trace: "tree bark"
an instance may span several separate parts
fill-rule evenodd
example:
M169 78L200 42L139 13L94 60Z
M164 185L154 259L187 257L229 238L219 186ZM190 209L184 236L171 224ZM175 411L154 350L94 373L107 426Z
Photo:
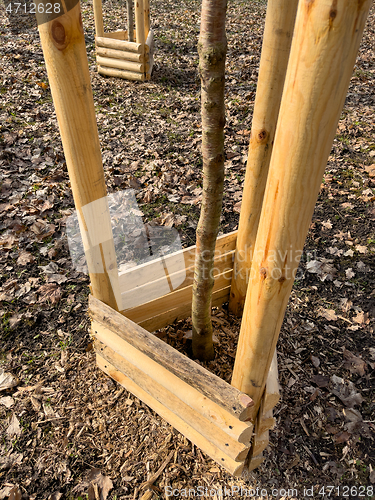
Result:
M226 8L227 4L226 0L203 0L202 4L200 36L198 46L201 84L202 144L203 168L203 190L201 212L197 230L195 271L193 288L192 311L193 337L193 355L200 360L214 359L214 352L212 338L211 307L212 288L214 284L213 273L213 268L215 245L219 227L222 203L224 179L224 136L225 114L224 105L225 61L227 45L225 31Z

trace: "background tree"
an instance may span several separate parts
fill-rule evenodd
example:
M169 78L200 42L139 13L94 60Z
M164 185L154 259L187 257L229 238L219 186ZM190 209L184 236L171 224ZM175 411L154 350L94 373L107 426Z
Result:
M201 84L202 147L203 167L203 191L200 218L197 226L195 271L193 289L192 309L193 343L193 353L195 357L201 360L213 359L214 353L212 337L211 306L212 289L214 284L213 271L215 245L219 227L222 204L224 180L224 132L225 118L224 97L225 75L225 63L227 44L225 27L227 0L202 0L200 37L198 43L199 65Z

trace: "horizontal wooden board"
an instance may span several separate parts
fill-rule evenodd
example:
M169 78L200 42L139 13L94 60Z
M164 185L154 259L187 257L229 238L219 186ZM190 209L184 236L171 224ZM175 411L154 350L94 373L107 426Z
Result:
M98 46L96 48L96 54L100 56L105 57L128 61L135 62L139 63L144 62L144 58L143 54L130 52L129 51L112 49L107 48Z
M171 324L176 320L185 319L191 316L191 301L178 306L178 307L161 313L149 318L143 320L138 324L150 332L153 332L159 329L167 326ZM213 291L211 303L212 307L218 307L229 300L231 286L226 287L214 292Z
M119 273L119 284L121 292L126 291L136 286L140 286L154 281L160 278L160 274L164 267L168 270L170 277L175 273L194 267L196 247L192 246L189 248L172 253L161 258L158 258L146 263L124 271ZM237 237L237 231L218 237L215 249L215 260L220 257L234 251Z
M140 43L133 42L129 42L123 39L119 39L112 37L104 36L106 37L96 37L95 40L97 46L103 47L111 49L122 50L137 53L142 53L143 55L144 49L144 45Z
M120 338L141 352L189 385L193 386L201 393L240 420L244 421L253 419L253 402L250 397L242 393L192 360L177 351L141 327L97 299L89 296L89 314L93 322L97 322L112 331Z
M176 291L193 284L194 276L194 265L186 269L181 269L177 262L172 262L172 271L176 268L176 272L169 273L170 269L167 269L159 259L151 266L152 272L149 274L154 277L158 274L160 278L153 281L147 279L144 268L140 269L139 279L133 268L129 274L129 278L126 282L122 282L121 296L122 298L122 312L127 310L149 302L169 293L173 290ZM215 278L221 274L232 271L234 251L215 258L214 267L212 273ZM142 283L134 287L134 283L141 283ZM145 285L141 281L146 281Z
M94 346L96 352L158 401L201 434L221 451L237 462L244 461L250 449L250 442L241 444L238 440L238 435L234 436L231 427L230 423L241 425L246 429L246 424L241 423L225 412L221 412L219 408L193 388L159 366L155 366L153 360L136 350L134 357L133 347L123 341L124 346L119 351L116 345L116 351L108 346L107 340L108 328L99 335L106 343L95 339Z
M112 58L107 57L103 57L97 54L97 63L98 65L107 67L129 71L139 73L143 73L147 65L144 63L140 63L123 60Z
M174 309L189 303L191 304L192 298L192 284L182 289L175 291L149 302L123 312L126 316L136 323L140 323L144 320L168 310ZM232 270L231 268L230 270L221 274L216 276L214 284L213 291L219 290L231 284Z
M235 476L240 476L244 468L244 464L236 462L226 455L221 452L209 441L205 437L201 435L187 423L177 416L162 404L132 381L130 378L123 374L99 355L97 355L97 363L99 368L122 385L133 394L144 402L192 442L219 464L225 468L229 473Z
M123 70L119 69L110 68L102 66L98 66L98 73L105 76L120 78L137 81L144 81L145 79L145 74L143 73L137 73Z

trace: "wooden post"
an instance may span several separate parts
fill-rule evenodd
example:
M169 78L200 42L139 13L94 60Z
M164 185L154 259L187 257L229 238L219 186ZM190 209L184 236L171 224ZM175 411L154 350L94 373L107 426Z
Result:
M370 6L372 0L342 0L338 2L330 0L300 0L298 8L295 29L277 127L262 211L255 246L249 285L246 298L232 382L235 387L251 396L255 405L255 411L259 407L280 329L318 194L322 178L335 134Z
M102 6L102 1L100 0L93 0L94 15L95 25L96 36L103 37L104 35L103 17Z
M145 34L145 38L146 40L150 29L150 0L143 0L144 2L144 18Z
M237 241L229 305L230 311L236 315L241 316L245 299L252 258L266 183L282 93L283 89L293 32L298 0L269 0L268 3L259 73L248 155Z
M121 309L120 304L121 299L118 281L118 274L111 227L97 126L81 16L80 3L58 18L39 25L40 36L66 160L75 204L78 214L84 246L90 274L93 295L115 309Z
M128 41L130 42L134 42L134 19L133 4L133 0L127 0L127 10L128 30Z
M144 48L146 38L145 35L144 9L144 0L135 0L135 10L136 32L136 41L137 43L141 43Z

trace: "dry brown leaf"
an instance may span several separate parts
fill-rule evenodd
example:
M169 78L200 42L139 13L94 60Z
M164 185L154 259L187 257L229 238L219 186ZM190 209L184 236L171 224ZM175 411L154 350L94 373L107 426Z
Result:
M39 301L37 302L42 303L47 302L51 302L52 305L55 304L60 301L62 295L61 288L59 287L54 283L48 283L50 284L43 285L38 289Z
M22 431L18 420L15 414L13 414L9 425L6 431L8 435L8 436L12 437L13 436L17 436L21 435Z
M91 484L88 491L89 499L91 498L96 500L95 490L95 486L97 487L99 495L100 500L106 500L110 491L113 487L113 484L111 480L108 476L103 476L99 469L92 469L88 479Z
M19 256L17 260L17 264L22 266L35 261L35 259L33 255L29 252L25 251L21 251Z
M321 309L319 312L319 316L321 316L325 318L329 321L333 321L337 320L337 316L334 310L330 309Z
M350 370L351 373L355 373L360 375L363 376L365 375L366 367L366 362L361 358L356 356L344 347L343 358L344 356L344 367Z
M15 376L9 372L4 372L4 370L0 368L0 391L8 389L17 386L19 383L19 379Z

